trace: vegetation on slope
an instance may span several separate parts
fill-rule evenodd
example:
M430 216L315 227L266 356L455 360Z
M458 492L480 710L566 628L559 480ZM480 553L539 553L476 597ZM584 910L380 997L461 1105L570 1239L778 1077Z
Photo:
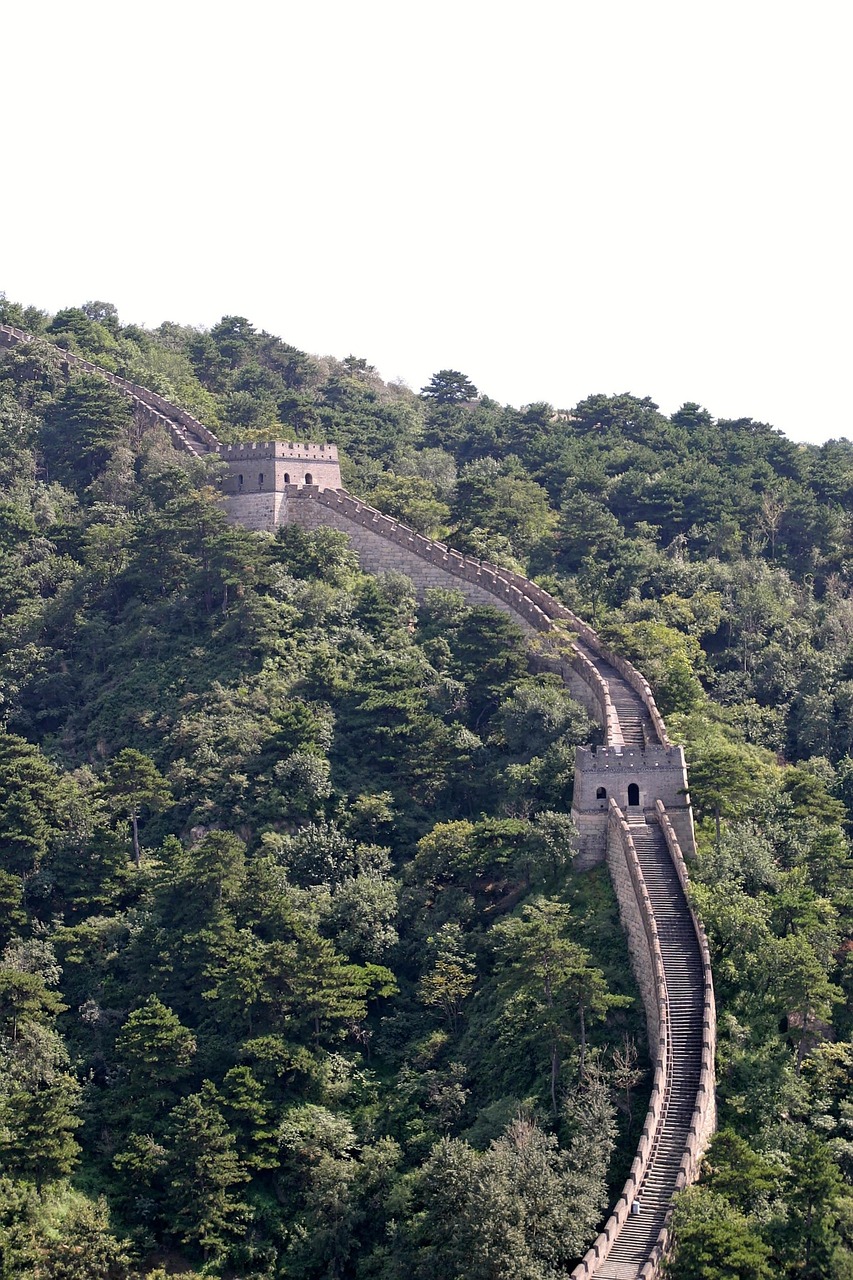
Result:
M436 592L418 609L406 578L363 576L340 534L284 529L275 540L227 527L215 503L215 465L179 457L156 432L139 433L122 398L95 377L64 378L52 350L37 340L0 360L0 891L2 895L0 1276L154 1275L157 1265L250 1277L559 1276L587 1244L629 1157L642 1113L643 1029L607 877L572 873L568 824L573 749L592 729L558 683L528 674L520 635L499 613L469 607L455 591ZM205 333L171 324L143 332L101 302L47 316L3 302L0 316L183 403L225 438L322 438L340 444L349 489L419 529L485 558L531 573L590 620L649 676L671 731L687 744L701 845L695 893L711 939L720 1014L720 1134L677 1214L674 1277L851 1276L851 828L853 816L853 615L850 582L853 445L799 446L752 420L718 421L694 404L667 418L647 398L591 396L570 412L498 406L454 370L441 371L420 394L383 383L364 359L317 360L231 316ZM580 1073L579 1008L592 1012L592 1046Z

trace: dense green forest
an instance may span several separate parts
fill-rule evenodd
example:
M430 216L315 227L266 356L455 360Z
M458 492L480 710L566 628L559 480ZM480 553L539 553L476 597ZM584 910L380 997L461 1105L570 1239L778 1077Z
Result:
M530 674L522 633L502 614L436 589L419 605L403 575L365 576L341 533L284 528L274 537L229 527L217 502L217 460L180 456L157 430L141 431L124 398L95 375L64 376L54 343L182 403L226 440L292 438L337 442L348 490L420 531L535 578L584 617L649 677L673 739L685 743L700 841L693 893L709 934L717 990L720 1125L698 1184L679 1199L670 1274L677 1280L853 1277L853 596L853 444L798 445L752 419L718 420L694 403L666 418L648 397L593 395L565 413L545 404L501 407L454 370L441 370L420 393L382 381L365 358L315 358L233 316L204 331L169 323L143 331L101 301L47 315L0 298L0 319L36 335L0 359L0 1278L125 1280L173 1275L324 1280L557 1280L586 1249L631 1163L651 1083L643 1015L606 870L573 870L570 812L574 745L595 740L596 728L555 677Z

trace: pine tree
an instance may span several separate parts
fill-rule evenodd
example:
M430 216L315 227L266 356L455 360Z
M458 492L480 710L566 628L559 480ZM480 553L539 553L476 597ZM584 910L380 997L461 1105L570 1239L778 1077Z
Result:
M133 748L126 748L118 753L105 772L104 781L104 790L116 812L130 817L132 825L134 858L137 868L141 862L138 823L143 811L157 812L171 804L171 788L149 757Z
M235 1138L223 1119L218 1092L210 1081L205 1081L200 1091L185 1099L171 1112L168 1192L174 1232L184 1243L200 1245L206 1258L221 1257L246 1210L236 1190L249 1177L237 1155Z

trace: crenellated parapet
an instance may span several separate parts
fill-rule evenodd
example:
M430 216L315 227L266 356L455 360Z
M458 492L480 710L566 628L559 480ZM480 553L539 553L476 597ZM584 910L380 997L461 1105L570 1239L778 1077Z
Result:
M603 859L607 835L607 817L610 800L615 800L623 811L651 817L659 800L664 803L678 832L681 845L691 857L695 851L692 811L689 798L687 769L683 746L658 744L639 748L615 745L576 748L574 790L572 816L578 832L582 856L586 864Z

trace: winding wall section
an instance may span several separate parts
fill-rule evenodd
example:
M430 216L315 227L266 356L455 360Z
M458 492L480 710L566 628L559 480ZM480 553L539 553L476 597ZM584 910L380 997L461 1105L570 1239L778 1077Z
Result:
M715 1007L708 946L701 925L689 904L686 860L695 850L683 750L671 743L648 683L629 662L609 650L590 627L540 587L520 575L471 558L416 533L336 488L284 483L263 507L273 525L291 521L308 528L326 524L346 532L367 571L401 570L411 576L420 595L432 586L456 585L472 602L494 604L512 614L533 637L533 665L558 673L604 727L604 747L577 749L574 813L583 863L606 857L647 1016L654 1067L652 1094L640 1141L626 1184L603 1230L573 1273L573 1280L652 1280L666 1247L672 1195L696 1177L702 1150L715 1125L714 1073ZM214 453L231 465L244 467L244 450L229 448L192 415L158 395L61 348L54 348L66 368L102 376L130 398L141 421L162 426L177 447L196 457ZM249 502L232 483L231 518L262 528L240 508ZM32 341L24 331L0 324L0 348Z

